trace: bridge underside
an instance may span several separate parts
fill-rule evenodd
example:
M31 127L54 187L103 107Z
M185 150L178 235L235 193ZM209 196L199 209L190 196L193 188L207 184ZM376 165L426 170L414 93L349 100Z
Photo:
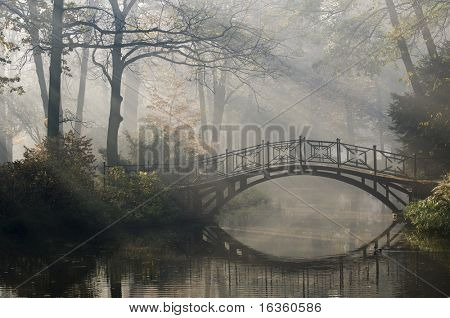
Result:
M321 165L301 165L295 164L275 167L262 170L250 171L244 174L223 177L212 181L206 181L188 186L182 188L178 195L184 208L190 213L198 216L205 215L216 215L224 205L238 194L258 184L285 177L307 175L333 179L339 181L352 185L370 194L391 209L393 213L398 213L414 198L420 198L422 192L424 195L429 192L430 185L425 185L421 186L413 181L388 175L372 174L353 168L340 168Z

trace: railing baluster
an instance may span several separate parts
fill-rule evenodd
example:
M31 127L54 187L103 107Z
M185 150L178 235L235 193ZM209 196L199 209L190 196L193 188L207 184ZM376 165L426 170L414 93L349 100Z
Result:
M377 148L375 144L373 147L373 161L374 159L373 165L374 175L378 174L377 173Z
M340 174L341 158L340 140L338 137L336 141L337 157L337 162L338 170L338 174Z
M374 161L373 166L374 176L373 183L374 185L373 187L376 191L377 189L377 156L377 148L375 144L373 147L373 159Z
M306 163L308 158L307 155L307 150L306 146L307 140L306 142L306 137L303 137L303 141L304 155L304 160L306 165Z
M263 140L259 145L232 151L226 149L224 153L212 156L204 155L198 155L189 159L192 169L191 178L203 179L205 175L227 177L244 173L248 169L252 170L257 169L268 170L272 167L291 164L290 169L303 169L309 160L313 162L325 163L334 166L338 175L342 173L342 167L351 166L366 170L367 175L361 175L361 179L369 179L372 174L373 189L377 190L379 174L381 179L385 174L395 176L408 177L411 181L417 179L420 174L416 154L408 157L390 152L377 150L377 146L369 147L361 147L344 143L338 138L334 141L308 140L301 135L296 140L271 142ZM162 167L169 166L170 170L170 164L165 163L152 165L150 161L143 165L136 165L136 171L146 171L150 173L158 166ZM103 186L106 187L108 182L107 176L109 166L104 161L103 166ZM124 166L127 172L135 171L135 168ZM371 151L373 155L373 166L371 166L370 157ZM407 164L413 160L409 170ZM334 147L336 147L336 157L334 157ZM381 155L378 163L378 151ZM341 153L344 148L344 154Z
M302 157L302 137L300 134L299 139L299 157L300 165L302 165L303 158Z
M225 174L228 175L229 170L228 155L229 157L228 149L226 149L225 158Z
M262 140L261 147L262 159L261 157L262 161L261 159L261 166L263 170L265 166L265 144L264 140Z

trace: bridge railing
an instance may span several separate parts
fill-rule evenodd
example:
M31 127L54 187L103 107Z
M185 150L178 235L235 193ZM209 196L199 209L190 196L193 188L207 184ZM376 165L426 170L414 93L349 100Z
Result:
M178 178L182 175L182 183L189 184L213 179L230 177L246 173L257 172L273 168L289 165L305 169L310 165L323 165L335 167L339 169L352 168L363 170L372 175L380 174L412 179L420 178L424 179L426 175L432 176L430 167L435 167L434 163L425 159L414 156L408 156L387 151L378 150L376 146L370 147L361 146L344 143L339 139L332 141L327 141L308 139L300 136L297 140L266 142L254 146L232 151L213 156L192 157L182 165L177 160L177 164L164 164L133 166L123 166L124 170L129 172L136 171L159 171L163 176L174 175L170 180ZM108 170L109 166L104 166L104 174ZM179 166L186 167L179 170ZM172 169L175 165L176 169Z
M387 151L378 150L376 146L368 147L354 145L343 143L338 139L334 141L310 140L302 137L296 140L269 142L264 142L258 145L234 151L227 151L220 155L203 158L197 161L195 174L199 179L211 177L221 177L232 176L244 173L293 164L304 166L309 164L330 165L345 168L355 168L365 170L373 174L384 174L414 179L418 177L417 164L418 157L408 156Z

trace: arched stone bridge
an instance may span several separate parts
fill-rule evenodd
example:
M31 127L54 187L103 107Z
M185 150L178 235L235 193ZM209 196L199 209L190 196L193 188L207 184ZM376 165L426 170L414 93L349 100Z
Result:
M368 147L346 144L339 140L331 141L310 140L302 137L296 140L268 142L255 146L233 151L228 151L216 156L200 158L195 161L193 171L184 179L183 184L179 186L177 194L183 206L191 213L203 215L214 215L230 200L238 194L260 183L288 176L308 175L332 179L352 185L370 194L379 200L396 213L402 211L409 201L418 198L428 195L436 182L419 177L418 169L420 158L379 150L375 146Z

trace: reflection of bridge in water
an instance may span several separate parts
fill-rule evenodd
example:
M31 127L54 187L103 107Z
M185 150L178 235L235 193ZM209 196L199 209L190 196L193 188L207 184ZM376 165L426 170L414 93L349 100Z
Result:
M332 255L309 259L299 259L282 257L266 254L244 244L232 236L227 231L216 225L207 226L202 231L202 240L214 246L217 253L221 253L225 256L240 259L244 259L248 260L255 259L263 259L268 262L279 263L279 262L286 263L292 262L298 265L303 263L307 265L316 264L327 263L344 257L348 258L360 256L366 256L377 253L384 249L389 249L395 244L405 224L400 221L394 221L390 226L381 233L372 239L367 241L360 239L361 243L359 247L341 254L336 255ZM280 235L286 236L285 233ZM295 237L295 235L289 235Z
M191 212L212 215L217 213L224 204L240 193L253 186L270 180L288 176L301 175L309 175L332 179L352 185L370 194L382 202L394 212L400 212L412 199L422 197L428 194L436 182L420 178L419 167L418 161L425 160L415 157L378 150L375 145L371 148L342 143L339 139L335 141L328 141L308 140L301 137L297 140L263 143L259 145L225 153L216 156L199 158L195 161L193 171L184 179L178 195L183 206Z
M204 233L204 226L184 227L156 233L149 231L121 238L113 248L95 244L86 251L74 253L54 267L50 268L46 275L40 275L35 281L16 290L16 286L23 281L23 276L28 277L41 270L43 265L61 255L47 250L34 251L29 255L16 249L7 255L0 253L0 272L5 274L0 275L0 295L6 296L37 297L205 297L390 297L398 296L417 297L443 296L412 274L418 275L445 292L450 291L450 282L442 277L448 274L448 263L445 258L439 261L440 255L433 252L410 250L404 236L396 237L397 230L393 228L390 235L391 248L379 253L372 253L375 241L368 246L366 258L361 250L347 256L325 257L321 259L289 261L257 255L216 227L211 225ZM385 244L387 238L386 234L378 240L379 248Z

